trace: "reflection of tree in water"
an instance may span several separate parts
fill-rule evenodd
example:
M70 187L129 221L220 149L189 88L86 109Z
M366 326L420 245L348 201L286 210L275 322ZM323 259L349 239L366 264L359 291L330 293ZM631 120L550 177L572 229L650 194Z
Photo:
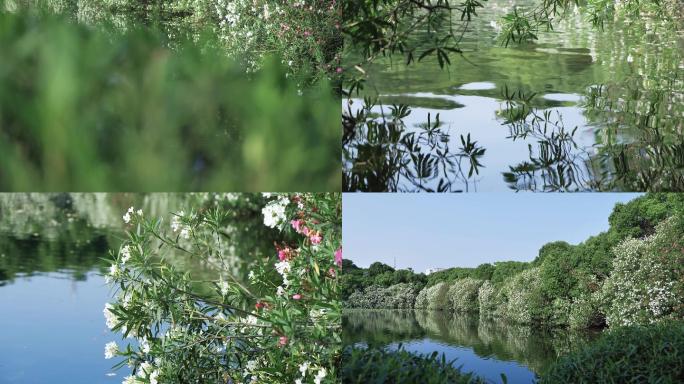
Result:
M416 320L412 310L395 310L391 312L391 316L389 316L387 311L361 310L345 310L342 316L343 331L342 336L344 345L350 345L361 342L367 343L371 345L384 346L397 341L407 341L424 338L425 332Z
M397 342L403 342L428 338L452 345L472 348L476 355L485 358L493 357L503 361L517 361L527 366L535 372L540 374L560 354L579 344L592 339L596 334L573 332L562 330L548 330L514 324L497 319L485 319L477 315L459 314L441 311L353 310L345 313L343 317L343 336L345 345L361 342L367 342L382 346Z
M343 139L343 191L403 191L448 192L467 190L475 184L474 178L482 165L479 160L486 152L476 141L472 141L470 135L460 137L460 146L457 152L451 152L450 145L451 136L444 127L437 114L433 121L429 113L426 123L418 125L417 130L408 131L403 119L411 113L407 105L394 105L389 107L390 113L386 115L381 105L379 114L372 111L377 104L366 97L363 107L354 112L349 104L343 115L344 134Z
M498 114L509 131L508 139L528 142L528 160L510 166L502 177L510 189L521 191L684 191L684 91L658 89L643 90L623 84L619 86L596 86L588 89L583 108L587 116L597 128L597 145L587 148L577 144L577 127L567 127L559 111L534 107L532 100L535 95L504 89L503 98L505 106ZM450 135L438 119L422 124L417 131L407 132L403 120L410 112L405 105L391 107L389 116L373 114L368 106L353 116L350 107L345 114L344 165L344 188L348 191L389 191L406 190L438 192L468 190L474 186L485 148L472 141L470 135L462 136L459 152L449 152Z

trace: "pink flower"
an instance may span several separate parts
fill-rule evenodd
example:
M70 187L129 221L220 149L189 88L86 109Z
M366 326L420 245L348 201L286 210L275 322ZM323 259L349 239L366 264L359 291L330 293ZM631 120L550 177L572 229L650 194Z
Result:
M333 278L337 275L336 274L335 270L331 267L328 271L329 275Z
M340 67L337 67L336 72L338 73L342 73L343 71L344 70Z
M289 339L285 336L281 336L279 339L279 346L285 346L287 344L288 340Z
M334 254L335 262L341 269L342 266L342 259L343 261L342 254L342 249L341 247L337 249Z
M291 225L296 232L301 234L303 230L303 229L307 228L304 225L304 221L300 219L296 220L292 220L291 222Z
M321 243L322 239L322 237L318 231L313 231L309 233L309 238L312 244L316 245Z
M289 255L289 249L285 248L286 249L282 249L278 250L278 257L280 261L283 261L287 259Z
M302 297L302 295L300 294L295 294L291 297L295 300L300 300Z

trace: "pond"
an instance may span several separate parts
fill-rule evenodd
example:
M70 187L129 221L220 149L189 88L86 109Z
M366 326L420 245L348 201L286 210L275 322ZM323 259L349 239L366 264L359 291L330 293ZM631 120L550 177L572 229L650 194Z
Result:
M472 372L492 383L501 383L500 375L505 374L509 383L532 383L552 363L559 354L566 352L573 346L597 337L597 333L580 333L558 330L550 331L512 324L497 320L480 318L476 315L456 314L439 311L399 310L346 310L343 315L343 344L348 345L370 345L394 349L400 345L408 351L425 354L435 351L442 354L465 372Z
M514 8L527 9L537 2L525 0L491 0L470 23L461 43L462 56L452 54L450 66L441 69L435 60L428 59L406 66L400 58L378 60L368 68L364 93L368 96L380 95L379 102L369 112L388 115L392 104L407 104L412 113L402 119L404 134L413 133L423 139L414 138L420 149L388 140L380 156L400 158L409 164L404 171L392 166L374 167L376 173L359 182L350 175L353 170L364 171L376 153L360 146L379 141L361 133L345 142L344 169L346 190L380 189L420 191L440 189L439 181L452 183L445 190L493 191L514 190L681 190L684 186L678 168L682 164L681 132L684 122L684 26L680 19L664 22L645 17L638 19L616 18L605 23L603 31L594 27L581 11L570 12L551 32L541 32L537 41L521 45L512 42L505 48L498 39L499 19ZM486 152L477 158L481 166L470 176L467 160L460 168L443 165L444 153L458 154L468 134ZM439 114L440 129L427 137L428 114L433 125ZM365 102L353 94L351 109L357 112ZM416 157L418 153L431 155L432 162ZM425 33L417 33L415 39L419 41ZM348 100L343 100L343 110L347 109Z
M111 340L125 346L120 334L111 333L106 325L103 310L105 303L112 301L112 290L105 282L103 275L110 269L106 259L111 249L117 249L125 235L122 214L130 206L141 207L147 216L168 218L170 212L197 207L201 204L214 201L215 197L235 198L221 194L61 194L0 194L0 383L36 383L63 382L88 384L120 382L129 373L126 367L119 370L111 369L119 361L104 359L104 345ZM240 241L234 247L237 254L261 257L259 234L254 228L263 226L261 216L255 225L245 211L240 223L253 239L242 238L239 231L234 231L233 236ZM185 270L198 274L212 273L210 267L194 260L183 260L178 263ZM265 245L270 249L272 242Z

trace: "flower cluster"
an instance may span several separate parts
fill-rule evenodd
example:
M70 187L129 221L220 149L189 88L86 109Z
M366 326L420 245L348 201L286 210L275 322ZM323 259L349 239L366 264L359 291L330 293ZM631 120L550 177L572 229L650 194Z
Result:
M134 214L131 209L124 218L131 227L129 238L113 256L111 273L106 277L117 288L116 301L105 306L104 313L108 328L136 340L121 350L114 341L105 345L105 358L121 356L132 370L123 383L149 383L220 382L247 383L267 382L332 383L336 381L337 369L335 362L339 355L340 308L337 290L338 261L341 257L341 200L339 194L292 194L249 199L250 205L259 202L264 226L277 233L280 239L274 253L263 260L251 263L252 268L244 279L237 275L223 252L222 240L231 224L226 219L232 215L218 205L193 211L190 215L181 212L174 214L169 235L159 220L146 220L141 212ZM202 274L216 277L199 279L188 271L181 270L173 260L189 257L201 260L217 259L219 263L206 263L213 268ZM298 231L291 224L294 219L301 224ZM193 235L188 241L183 234L184 230ZM239 199L231 199L227 204L232 207Z
M684 292L684 285L681 279L684 268L684 245L682 241L680 224L677 218L671 218L658 225L655 234L643 239L627 239L614 249L613 271L603 286L602 297L606 303L606 322L610 325L621 325L648 324L671 318L681 319L684 314L679 296Z

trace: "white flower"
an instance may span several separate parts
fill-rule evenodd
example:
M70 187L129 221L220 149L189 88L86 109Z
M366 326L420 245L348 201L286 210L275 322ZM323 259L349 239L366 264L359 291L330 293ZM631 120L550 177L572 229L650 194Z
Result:
M123 220L125 223L129 223L131 219L131 218L130 214L133 213L134 208L132 207L131 206L123 216Z
M257 366L257 362L253 360L251 360L247 362L246 367L248 371L252 371L256 370Z
M322 380L322 379L326 377L327 373L325 368L320 368L317 374L314 379L315 384L320 384Z
M117 354L118 350L118 345L114 341L107 343L105 346L105 359L110 359L114 357Z
M295 382L295 384L302 384L302 380L300 379L296 379Z
M282 286L278 286L277 288L277 292L276 292L278 296L283 296L285 293L285 291L283 287Z
M282 223L286 221L285 210L286 207L289 203L289 199L286 197L282 197L272 201L262 208L262 213L264 217L264 225L265 225L271 228L274 228Z
M143 212L142 209L138 209L136 213L137 213L137 215L142 217L143 216Z
M150 384L158 384L158 380L159 372L160 371L156 370L152 372L149 377Z
M305 377L310 364L309 362L305 362L299 365L299 370L303 378Z
M140 366L138 371L137 374L139 377L144 377L151 374L154 369L153 365L148 362L142 362Z
M139 342L140 348L143 353L149 353L150 351L150 346L148 341L146 337L144 337L139 340Z
M115 263L110 266L110 268L109 275L113 277L117 276L118 275L120 271L118 265Z
M127 245L123 247L121 251L122 258L121 259L123 263L125 263L131 258L130 249L129 245Z
M221 294L224 296L228 293L229 286L228 282L222 280L221 282L220 280L219 286Z
M126 376L123 381L122 384L134 384L136 383L136 379L134 376L130 375L128 376Z
M180 232L180 237L187 239L189 239L190 235L190 226L183 224L181 219L185 216L185 211L181 211L172 217L171 222L171 228L173 232Z
M250 270L249 275L248 273L248 277L250 280L254 280L255 278L255 276L254 272Z
M113 307L110 303L106 303L105 307L103 311L104 315L106 319L106 323L109 329L113 329L117 324L118 323L118 319L114 313L110 310L114 308Z
M282 261L274 264L275 267L279 274L283 275L283 276L290 271L290 264L286 259Z

